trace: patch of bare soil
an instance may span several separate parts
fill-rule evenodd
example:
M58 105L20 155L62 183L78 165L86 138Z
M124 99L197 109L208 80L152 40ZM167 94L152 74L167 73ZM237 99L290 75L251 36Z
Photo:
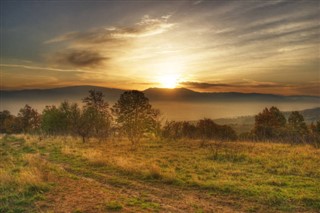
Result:
M242 212L238 205L231 200L226 200L222 198L211 196L207 193L203 191L158 183L148 183L137 180L128 179L122 185L115 181L125 177L117 177L110 174L99 174L93 178L89 178L79 172L75 172L71 169L65 168L72 176L50 176L48 181L55 183L55 187L46 194L46 200L35 203L40 211L43 212L108 212L113 210L120 210L123 212ZM111 205L113 203L122 206L118 209Z

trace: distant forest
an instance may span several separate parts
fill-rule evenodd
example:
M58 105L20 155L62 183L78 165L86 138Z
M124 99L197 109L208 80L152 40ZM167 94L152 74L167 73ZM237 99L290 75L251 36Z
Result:
M40 113L29 105L25 105L19 112L17 116L11 114L7 109L0 112L0 132L6 134L16 134L20 133L31 134L38 134L39 138L49 136L70 136L81 137L83 142L87 142L91 138L95 138L101 141L105 140L111 137L127 137L131 142L133 146L137 146L142 138L155 138L171 140L177 140L186 138L201 140L204 146L209 140L224 141L249 140L252 141L272 141L292 143L309 143L316 147L320 147L320 120L307 125L303 116L300 112L296 111L291 112L287 117L275 106L264 109L254 117L254 126L250 131L239 134L229 125L219 125L210 118L204 118L195 122L181 121L167 121L163 122L160 111L152 107L148 99L143 92L134 90L123 92L117 101L111 108L104 98L104 94L100 91L90 90L88 96L82 99L83 106L65 101L58 106L52 105L48 106Z

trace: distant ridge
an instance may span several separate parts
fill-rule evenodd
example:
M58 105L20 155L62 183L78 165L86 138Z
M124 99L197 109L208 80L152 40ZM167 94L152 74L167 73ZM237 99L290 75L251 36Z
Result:
M184 88L169 89L159 88L150 88L143 91L150 100L154 107L159 108L166 118L178 120L191 120L205 117L218 118L239 116L249 114L255 114L265 107L269 106L278 106L282 110L288 110L297 109L301 110L316 107L320 107L320 97L312 96L285 96L270 94L247 93L227 92L220 93L210 92L198 92ZM106 101L111 105L119 99L120 95L126 90L120 89L85 85L83 86L74 86L46 89L5 90L0 90L0 110L8 109L15 115L26 103L40 111L41 111L48 105L58 105L63 101L82 103L82 99L87 96L90 89L100 90L104 93Z
M206 101L204 102L211 101L299 101L320 101L320 97L316 96L303 96L299 95L287 96L270 94L250 93L228 92L197 92L189 89L183 88L170 89L156 88L150 88L145 90L144 89L145 94L152 100L163 101L167 100L170 101Z
M189 89L183 88L168 89L164 88L150 88L143 91L151 101L189 101L195 102L199 101L204 102L213 101L298 101L296 102L305 101L320 101L320 97L316 96L304 96L300 95L288 96L270 94L250 93L228 92L197 92ZM83 86L72 86L47 89L35 89L13 90L0 90L2 101L9 100L20 99L35 100L33 99L50 100L80 100L87 95L90 89L95 89L103 92L108 100L112 102L118 99L118 97L126 90L111 88L85 85Z

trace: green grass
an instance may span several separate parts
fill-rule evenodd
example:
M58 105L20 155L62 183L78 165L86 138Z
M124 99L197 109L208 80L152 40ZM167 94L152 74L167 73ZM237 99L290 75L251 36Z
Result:
M215 144L217 148L199 148L199 142L195 141L158 142L144 141L137 150L132 151L129 142L124 140L113 144L92 142L84 144L78 141L69 139L65 142L59 139L47 139L41 142L35 142L30 143L21 138L7 137L0 140L1 162L5 162L2 167L0 191L0 212L18 212L35 211L34 202L40 200L45 200L45 196L52 184L39 179L23 182L19 177L29 171L40 171L49 170L58 175L62 175L69 178L89 178L103 184L109 185L116 188L134 188L134 181L159 186L169 187L196 192L200 190L202 194L208 197L219 197L226 202L230 201L230 205L248 212L266 211L273 212L298 212L303 211L320 212L320 150L306 145L294 146L285 144L240 142L226 142L221 145ZM129 196L105 203L104 208L108 211L119 211L130 208L151 211L161 211L161 202L151 200L146 196ZM46 155L49 162L55 165L67 165L65 171L61 173L54 171L54 167L45 167L33 160L39 155ZM206 212L207 208L196 203L191 207L196 212Z
M127 204L129 206L137 206L142 208L143 209L147 209L155 211L159 209L160 205L160 204L150 201L146 200L146 199L134 197L135 198L132 198L128 199Z
M111 201L107 203L106 202L105 208L106 210L113 211L118 211L122 210L123 207L119 202L115 201Z
M0 171L0 212L31 212L35 211L33 203L36 201L44 199L44 193L48 191L50 187L50 184L43 182L40 177L37 177L36 174L28 173L30 171L38 171L36 165L31 165L30 160L33 158L26 158L27 154L35 153L35 149L25 144L25 140L20 137L9 136L1 139L0 142L0 160L1 164Z
M94 148L90 147L74 147L74 152L83 157L89 161L99 160L101 168L103 168L103 161L106 168L128 176L138 178L144 181L154 181L183 186L196 187L207 190L210 195L223 195L236 197L240 197L249 201L268 206L280 211L292 211L300 209L306 209L319 211L320 195L320 170L317 164L320 160L320 151L308 146L292 146L285 144L259 143L226 143L216 152L200 148L191 142L187 141L181 141L174 143L165 143L155 149L147 143L134 152L128 152L128 149L115 148L103 149L106 152L100 155L95 155L95 158L90 157L86 151L91 152L102 149L101 145Z

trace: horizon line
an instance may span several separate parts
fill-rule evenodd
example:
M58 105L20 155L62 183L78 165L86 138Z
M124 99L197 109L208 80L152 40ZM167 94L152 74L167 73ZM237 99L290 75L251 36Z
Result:
M308 95L296 94L288 95L272 93L268 93L248 92L240 92L234 91L224 92L200 91L194 90L186 87L164 88L166 87L150 87L146 89L142 90L134 89L130 89L111 87L93 85L89 85L83 84L85 85L79 85L61 86L41 88L42 87L34 88L4 88L4 90L1 86L0 91L0 92L5 91L21 91L42 90L49 90L66 88L77 87L93 87L109 89L121 90L126 91L135 90L143 92L152 89L169 90L173 91L179 89L185 89L196 93L209 94L207 93L218 94L228 94L232 93L245 94L251 94L266 95L270 95L288 97L298 96L299 97L315 97L320 98L320 95Z

